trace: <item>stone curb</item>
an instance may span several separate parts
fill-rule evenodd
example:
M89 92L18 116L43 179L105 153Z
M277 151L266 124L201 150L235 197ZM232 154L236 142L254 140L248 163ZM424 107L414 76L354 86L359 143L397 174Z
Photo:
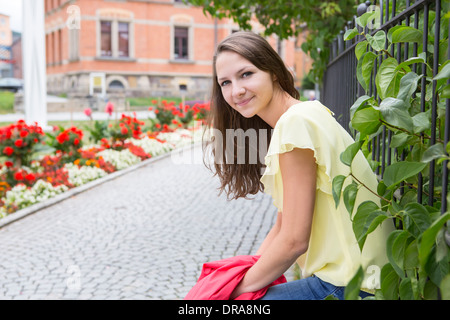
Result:
M195 143L172 150L164 154L159 155L155 157L152 157L122 170L114 172L103 177L89 182L80 186L67 190L67 191L47 200L35 204L17 211L5 217L0 219L0 229L3 227L45 208L49 207L71 197L83 192L128 173L150 164L159 160L165 159L175 153L179 153L186 149L193 148L201 144L201 142L195 142Z

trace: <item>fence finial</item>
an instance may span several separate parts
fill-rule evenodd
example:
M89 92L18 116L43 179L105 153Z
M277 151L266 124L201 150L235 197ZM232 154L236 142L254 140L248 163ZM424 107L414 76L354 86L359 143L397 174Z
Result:
M367 12L367 10L371 4L371 2L369 1L367 1L363 3L362 2L359 6L358 4L357 11L357 16L360 16Z

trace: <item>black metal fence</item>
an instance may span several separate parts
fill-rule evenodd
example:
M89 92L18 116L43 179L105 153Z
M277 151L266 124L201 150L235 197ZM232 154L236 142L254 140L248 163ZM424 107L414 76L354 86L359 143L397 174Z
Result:
M418 0L413 3L409 0L386 1L365 2L365 7L376 6L380 11L380 26L375 30L366 29L365 33L374 34L379 30L384 30L387 34L389 29L397 25L410 26L423 31L423 43L398 43L390 47L390 55L396 58L400 63L423 52L429 58L433 55L432 67L433 71L433 78L437 74L439 65L439 56L442 52L443 32L448 37L447 30L441 30L441 17L448 12L443 12L440 0ZM333 110L339 122L349 131L350 113L350 108L359 96L366 94L379 100L375 83L375 74L386 55L380 56L375 61L370 84L366 93L357 80L357 59L355 55L355 46L362 40L360 36L345 42L343 37L346 30L356 27L356 15L333 42L330 48L330 59L324 77L321 95L323 103ZM376 173L383 177L384 168L390 164L393 155L399 160L403 160L402 155L397 153L389 147L393 133L384 126L382 133L372 141L372 159L380 163ZM420 90L421 100L421 111L425 111L425 98L431 98L431 134L430 145L436 143L437 122L437 97L434 80L432 92L426 92L427 88L425 85L426 67L420 63L412 64L412 70L418 74L422 74ZM430 165L429 179L427 183L427 190L431 195L439 186L435 186L435 181L442 180L441 212L445 212L447 208L448 174L447 163L443 164L442 177L436 177L434 160ZM446 98L445 111L445 124L439 124L445 126L443 141L445 146L449 140L450 120L450 100ZM422 198L424 193L422 176L419 174L418 193L418 202L423 203ZM428 46L429 29L433 30L434 46ZM364 4L358 7L358 15L363 15ZM450 59L450 44L447 45L446 59ZM428 205L433 205L433 197L428 197ZM434 21L434 25L429 23Z

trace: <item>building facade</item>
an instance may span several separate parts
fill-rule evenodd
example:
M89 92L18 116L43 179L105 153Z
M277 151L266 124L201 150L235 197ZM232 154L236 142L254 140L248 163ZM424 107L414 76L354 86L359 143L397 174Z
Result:
M127 96L175 96L184 95L196 99L204 99L209 94L212 71L212 58L216 45L227 36L238 29L238 25L227 19L215 19L204 15L202 8L187 5L178 0L45 0L45 13L47 78L48 92L54 94L65 93L69 96L87 96L102 92L106 94L122 92ZM295 39L280 41L270 36L268 40L279 53L291 70L295 73ZM264 28L255 22L253 32L262 32Z

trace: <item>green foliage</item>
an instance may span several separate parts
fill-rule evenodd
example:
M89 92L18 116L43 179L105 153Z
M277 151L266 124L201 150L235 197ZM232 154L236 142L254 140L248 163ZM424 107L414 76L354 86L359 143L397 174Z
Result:
M109 130L109 119L105 121L97 121L99 120L94 121L93 126L92 124L84 126L84 129L89 132L89 140L93 142L93 143L97 143L104 138L110 139L111 135L111 134Z
M387 32L381 30L372 35L359 33L356 28L346 32L345 41L362 34L366 38L355 46L355 55L358 60L357 79L367 93L357 99L350 110L351 127L358 131L356 142L348 147L341 155L341 162L350 167L350 175L334 177L332 185L333 196L337 207L342 200L352 218L353 230L361 250L368 235L387 219L393 220L397 227L387 239L386 247L389 262L381 270L381 287L375 295L375 299L436 299L439 291L442 298L449 299L450 277L450 251L445 239L450 236L449 222L450 210L441 214L440 209L442 169L449 159L450 144L444 145L445 98L449 97L450 62L440 58L439 72L434 77L430 65L433 60L433 52L428 55L421 53L401 63L391 56L390 49L393 44L418 43L422 52L422 31L406 26L395 26ZM391 164L386 167L377 190L370 190L381 198L380 205L369 200L360 204L352 216L357 190L368 187L361 183L351 172L352 160L360 149L370 160L372 153L369 142L385 128L393 132L389 147L395 148L391 156ZM351 299L357 297L355 288L363 281L364 273L360 269L346 288L346 298ZM435 90L438 111L436 117L436 143L431 143L431 113L433 90ZM418 174L422 174L425 202L432 198L433 206L417 203ZM435 166L436 187L432 190L428 189L431 161ZM447 58L448 33L443 33L439 54ZM375 84L378 100L368 95L371 79L375 79ZM371 18L369 13L358 18L358 23L364 28ZM448 30L448 18L441 21L441 30ZM434 31L428 40L430 49L434 41ZM351 179L351 183L342 191L346 179ZM430 19L433 26L435 13L431 10ZM373 66L383 59L376 71ZM414 63L419 73L410 68ZM421 110L421 98L426 102ZM425 97L421 97L424 88L426 93ZM399 160L402 152L405 160ZM450 195L446 198L450 204Z
M308 33L307 39L302 45L302 50L308 54L313 60L312 79L321 79L327 64L329 55L328 45L347 22L351 20L356 8L355 2L351 0L329 1L331 0L321 1L312 0L292 1L244 0L216 0L212 1L198 0L189 0L189 4L203 7L203 11L214 17L223 18L232 18L244 30L252 30L252 21L256 20L265 27L264 35L270 35L275 34L282 39L297 35L304 30L306 22Z

